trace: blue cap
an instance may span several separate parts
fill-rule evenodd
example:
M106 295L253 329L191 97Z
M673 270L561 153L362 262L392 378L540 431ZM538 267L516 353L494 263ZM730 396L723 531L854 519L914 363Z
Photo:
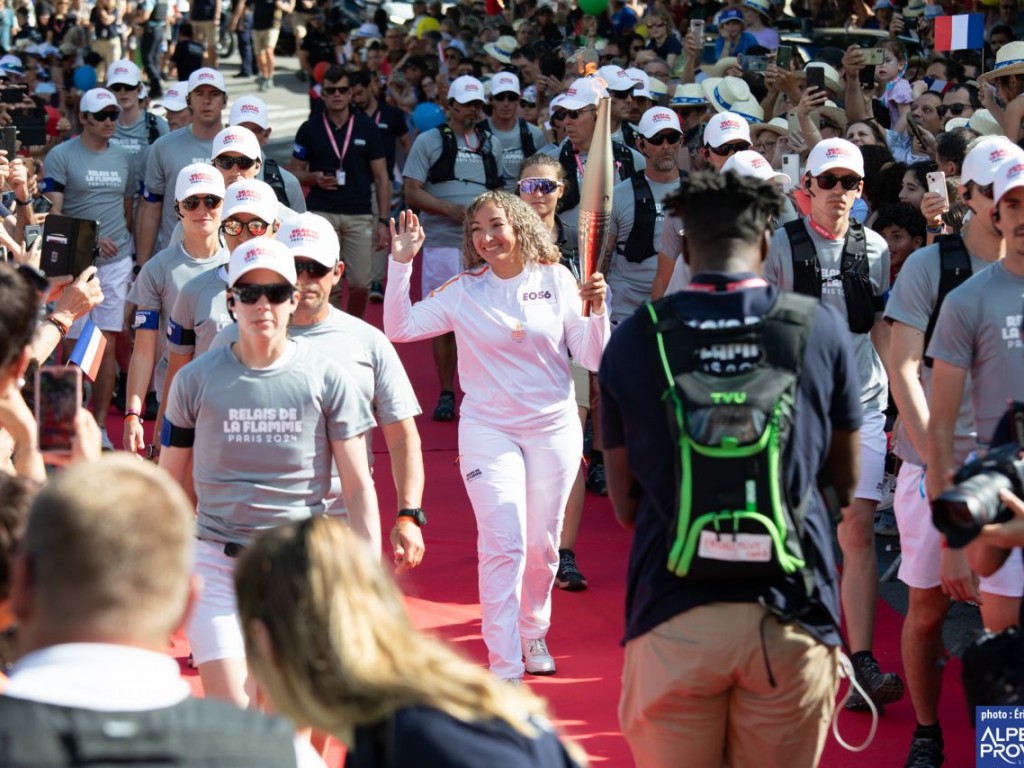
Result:
M732 7L721 11L718 16L717 23L719 25L731 20L739 21L745 23L744 17L742 11L738 8Z

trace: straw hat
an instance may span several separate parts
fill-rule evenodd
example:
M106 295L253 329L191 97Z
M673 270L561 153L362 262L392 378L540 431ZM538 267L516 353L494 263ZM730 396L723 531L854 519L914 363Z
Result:
M966 127L984 136L1004 135L1004 131L997 121L987 109L982 109L975 112L969 119Z
M957 117L947 121L944 127L944 131L948 132L959 128L968 127L969 118Z
M717 112L731 111L734 104L750 100L752 96L749 86L743 79L734 77L727 77L723 78L707 78L701 84L704 94Z
M993 69L978 77L978 81L984 83L994 79L1011 75L1018 75L1024 73L1024 41L1015 41L1006 44L999 49Z
M744 0L741 6L755 10L764 16L769 22L774 22L771 13L771 3L767 0Z
M842 84L839 73L833 66L821 61L812 61L805 66L804 72L815 67L823 69L826 88L834 94L842 96L845 90Z
M913 18L918 17L924 14L926 8L926 4L925 0L911 0L904 9L902 13L905 17Z
M763 108L753 97L733 104L731 111L735 114L739 115L745 119L751 125L759 124L763 122L764 115Z
M701 65L701 70L710 77L717 78L725 77L728 70L733 67L740 67L739 58L734 56L728 56L720 59L714 63Z
M784 117L776 117L765 123L761 123L756 125L752 125L750 129L752 137L755 141L757 136L765 131L769 131L775 133L781 137L786 137L789 133L789 127L788 120Z
M848 118L844 109L837 106L836 103L830 100L826 100L825 104L818 110L821 116L838 126L841 132L845 133L846 128L848 124Z
M669 102L668 107L681 108L697 106L707 106L708 100L703 90L700 85L693 83L682 84L677 86L672 97Z

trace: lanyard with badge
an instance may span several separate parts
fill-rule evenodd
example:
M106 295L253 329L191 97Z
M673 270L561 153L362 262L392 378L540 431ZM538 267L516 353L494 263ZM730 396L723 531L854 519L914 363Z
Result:
M337 183L340 187L345 185L346 175L343 169L344 159L348 149L354 126L354 114L350 112L348 120L348 128L342 150L339 152L338 146L334 136L334 132L326 116L322 115L323 123L334 152L338 160L339 166L335 172Z

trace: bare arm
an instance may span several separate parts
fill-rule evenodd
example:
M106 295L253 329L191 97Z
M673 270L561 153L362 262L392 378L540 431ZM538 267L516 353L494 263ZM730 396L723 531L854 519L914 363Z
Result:
M852 503L853 497L860 474L859 430L834 430L826 463L826 469L841 507L847 507Z
M381 531L379 511L372 478L370 474L367 458L365 436L361 434L353 438L332 441L331 445L342 486L342 492L349 515L349 522L353 530L367 541L378 559L381 551Z
M137 263L141 266L145 264L153 254L162 214L162 201L148 201L142 198L139 202L135 231L136 239Z
M926 451L927 465L926 485L928 498L933 499L949 487L951 474L954 468L953 448L956 422L963 394L967 371L936 358L932 371L932 386L930 400L930 417L927 429Z
M63 198L64 196L62 192L51 191L46 194L46 196L52 204L52 207L49 212L49 213L61 215L62 211Z
M414 419L410 417L381 427L389 453L399 509L413 509L421 507L424 482L424 472L420 437ZM404 517L396 520L390 535L394 558L400 572L416 567L422 560L425 549L421 529L411 518Z
M658 256L656 274L652 283L651 296L652 301L662 298L665 294L675 268L676 260L667 256L659 251Z
M890 328L890 335L887 368L893 397L900 415L900 419L916 452L923 458L926 454L926 448L929 413L928 403L919 376L920 366L924 351L924 333L909 325L894 321Z
M139 328L135 332L134 346L130 360L127 383L126 412L142 413L144 401L156 360L157 338L157 331ZM125 450L134 453L142 450L144 441L142 426L138 418L125 419L124 425L123 446Z
M610 449L605 448L603 452L609 496L612 503L617 521L628 530L632 530L635 526L638 501L631 492L635 482L628 464L628 452L626 447Z

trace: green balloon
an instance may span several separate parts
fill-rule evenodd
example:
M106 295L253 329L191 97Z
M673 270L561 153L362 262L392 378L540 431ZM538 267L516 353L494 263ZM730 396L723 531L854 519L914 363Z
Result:
M608 0L579 0L578 4L580 9L586 13L592 15L599 15L605 12L608 5Z

